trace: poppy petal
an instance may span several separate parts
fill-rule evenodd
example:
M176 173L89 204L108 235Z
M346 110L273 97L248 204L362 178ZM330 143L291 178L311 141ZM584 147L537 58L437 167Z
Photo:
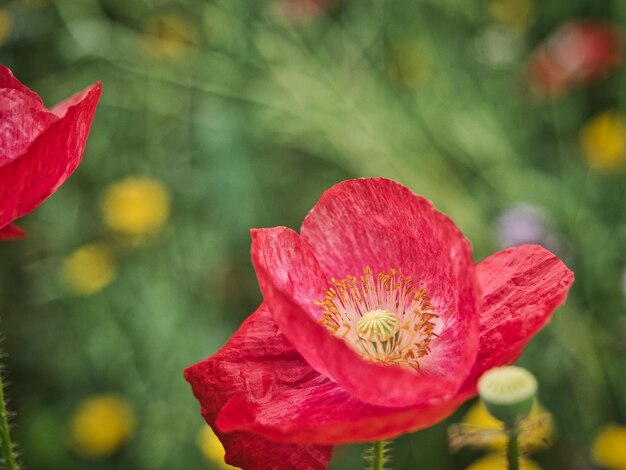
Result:
M69 98L59 103L52 108L50 112L59 118L63 118L66 114L69 109L77 105L80 105L82 102L96 85L94 85L76 93Z
M483 293L482 308L480 316L480 341L478 357L471 373L463 387L463 391L473 391L480 375L492 367L511 364L518 358L526 344L549 320L552 314L565 300L569 289L574 279L574 275L558 257L539 245L523 245L495 253L477 265L477 277Z
M15 77L10 69L4 65L0 64L0 89L12 89L20 92L24 94L29 95L33 98L41 103L41 100L37 94L24 85Z
M470 244L450 219L436 210L428 200L416 195L406 187L385 178L363 178L343 182L326 191L304 220L301 231L302 239L309 245L327 276L342 279L350 275L359 277L365 266L371 267L374 273L388 272L389 268L401 268L406 275L413 277L415 286L424 287L439 317L438 337L430 343L430 354L420 361L420 368L436 374L446 374L460 384L476 358L478 331L478 296Z
M328 284L310 247L292 230L282 227L252 230L252 257L263 296L280 330L296 349L315 370L331 378L350 394L365 402L385 406L412 406L432 400L444 400L454 394L464 376L459 380L449 371L445 374L411 370L397 366L384 365L363 359L345 342L332 334L320 323L321 309L314 302L322 298Z
M0 168L19 157L36 137L51 124L58 119L54 114L47 110L39 96L20 83L8 68L0 65Z
M21 239L27 237L27 235L25 231L16 225L10 224L0 229L0 241L8 241Z
M283 390L261 406L239 400L232 400L222 408L217 421L219 428L226 432L245 431L254 433L275 441L327 444L333 445L395 438L400 435L428 427L442 420L452 413L462 402L456 399L449 402L433 406L394 408L371 405L354 398L327 378L324 382L310 383L308 389Z
M306 389L313 383L325 380L306 363L279 331L266 307L263 305L249 317L221 350L211 357L186 369L185 378L191 384L194 394L201 404L202 415L215 431L226 449L226 460L229 464L252 470L264 470L276 468L294 469L309 468L313 470L325 469L332 454L332 447L328 446L289 444L273 442L248 432L223 433L216 425L217 414L231 400L239 400L243 403L251 403L262 407L272 402L274 396L286 389Z
M72 99L72 105L64 109L64 114L45 127L24 150L19 156L0 167L0 228L33 210L55 191L73 172L80 162L95 111L101 92L101 84L97 83ZM61 109L65 107L62 102Z
M325 191L303 222L300 235L312 248L324 271L330 276L340 279L350 275L360 275L366 261L375 272L383 272L403 261L402 268L419 281L441 284L444 290L451 274L445 270L450 264L450 258L465 256L469 258L471 254L469 244L451 220L436 210L428 200L415 194L406 187L394 181L382 178L361 178L342 182Z

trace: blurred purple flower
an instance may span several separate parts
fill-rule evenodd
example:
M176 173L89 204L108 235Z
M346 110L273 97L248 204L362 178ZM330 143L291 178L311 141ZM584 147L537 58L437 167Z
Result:
M527 203L519 203L503 211L496 221L496 232L499 244L503 247L507 247L516 246L524 244L542 243L550 233L547 217L544 210L537 206Z
M542 207L530 203L525 202L515 204L502 212L496 221L495 228L497 240L500 246L504 248L528 244L540 244L564 259L571 260L571 252L567 244L558 233L554 230L546 212Z

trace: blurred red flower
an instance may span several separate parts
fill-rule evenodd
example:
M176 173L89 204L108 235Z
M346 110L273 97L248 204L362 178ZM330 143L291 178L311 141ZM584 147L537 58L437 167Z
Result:
M462 402L474 395L478 377L489 368L514 362L529 339L547 322L555 309L564 301L574 275L557 257L538 245L525 245L498 252L475 266L469 243L453 223L426 200L397 183L384 179L361 179L342 182L326 192L305 219L299 234L285 227L252 230L252 256L264 301L220 351L207 359L186 369L185 375L201 405L202 414L224 443L227 463L249 469L325 469L334 444L389 438L435 424L453 412Z
M44 105L38 95L19 82L8 68L0 64L0 240L15 239L25 236L24 231L11 223L36 208L57 189L72 173L80 162L101 91L100 83L95 84L49 110Z
M555 97L563 94L573 87L600 79L622 64L624 48L623 32L619 27L613 24L597 20L577 20L566 23L560 27L542 44L538 48L531 57L529 68L531 83L534 89L539 95Z
M296 19L304 19L316 16L338 4L341 0L280 0L279 5L282 10L290 17Z

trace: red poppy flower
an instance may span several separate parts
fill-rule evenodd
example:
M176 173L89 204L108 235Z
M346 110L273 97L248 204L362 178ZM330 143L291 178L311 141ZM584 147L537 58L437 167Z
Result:
M224 443L227 462L248 469L325 469L334 444L389 438L435 424L453 412L463 401L475 394L476 381L485 369L514 362L529 339L548 321L553 311L563 302L574 275L558 258L538 245L526 245L498 252L475 266L472 260L470 245L453 223L428 202L397 183L384 179L360 179L343 182L327 191L306 218L299 234L285 227L252 230L252 257L265 301L218 353L184 371L201 406L203 415Z
M0 240L20 238L26 234L11 222L32 211L54 192L75 170L80 161L101 91L99 82L49 110L43 104L39 96L19 82L7 67L0 65Z
M555 31L535 52L530 61L529 70L532 86L540 95L549 96L559 96L575 86L597 80L602 78L622 64L624 43L622 30L615 25L597 20L579 20L566 23Z

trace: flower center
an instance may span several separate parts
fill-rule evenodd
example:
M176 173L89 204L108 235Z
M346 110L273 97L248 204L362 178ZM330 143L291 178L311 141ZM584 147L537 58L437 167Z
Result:
M364 340L375 341L386 341L390 339L396 331L397 321L396 315L386 310L375 310L365 314L357 323L357 335Z
M345 341L364 358L379 363L400 365L419 370L419 360L430 352L430 342L435 337L433 320L438 317L424 289L416 289L412 277L403 275L401 269L391 269L388 273L382 272L375 277L370 267L364 267L361 277L349 276L339 281L332 279L332 285L326 292L323 300L315 303L322 307L322 317L320 321L331 333Z

